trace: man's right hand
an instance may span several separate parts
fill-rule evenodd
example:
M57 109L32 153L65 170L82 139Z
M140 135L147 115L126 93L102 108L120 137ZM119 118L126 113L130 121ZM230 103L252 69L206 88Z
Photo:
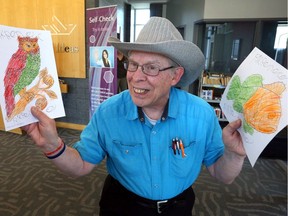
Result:
M49 117L39 109L35 107L32 107L31 110L32 115L38 119L40 121L21 127L21 129L27 132L27 133L32 139L39 148L44 152L48 152L52 151L57 148L57 147L61 141L58 135L55 121Z

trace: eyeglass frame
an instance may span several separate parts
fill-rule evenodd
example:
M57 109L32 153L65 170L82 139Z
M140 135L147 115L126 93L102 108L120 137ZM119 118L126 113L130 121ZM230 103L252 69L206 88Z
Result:
M159 74L159 72L174 68L179 67L177 66L169 66L165 68L160 69L159 66L154 63L150 63L142 65L139 64L135 62L127 60L128 61L125 61L123 62L124 68L128 71L132 72L136 72L138 70L139 66L141 67L141 71L146 75L151 76L158 76ZM144 70L144 67L147 65L154 65L156 66L158 70L157 74L154 75L153 73L153 75L148 73ZM135 70L134 71L128 70L129 62L135 63L137 66Z

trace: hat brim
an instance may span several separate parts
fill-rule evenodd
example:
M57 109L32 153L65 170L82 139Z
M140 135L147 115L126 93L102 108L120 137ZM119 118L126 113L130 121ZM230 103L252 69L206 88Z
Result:
M122 42L118 39L114 37L109 37L108 42L109 43L126 56L128 56L129 51L133 50L136 51L140 51L157 53L165 56L172 60L184 68L184 73L181 79L176 86L179 87L183 87L187 86L193 82L197 79L204 68L204 64L205 60L204 56L202 52L196 45L191 42L182 40L177 40L161 42L153 43L141 43L133 42L135 43L126 42Z

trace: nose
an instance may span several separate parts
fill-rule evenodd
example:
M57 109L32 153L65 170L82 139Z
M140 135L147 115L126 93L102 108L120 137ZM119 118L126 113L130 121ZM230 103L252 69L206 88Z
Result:
M134 80L138 81L141 80L146 80L147 77L148 76L143 73L143 68L142 66L138 66L137 70L134 72L133 72L132 76Z

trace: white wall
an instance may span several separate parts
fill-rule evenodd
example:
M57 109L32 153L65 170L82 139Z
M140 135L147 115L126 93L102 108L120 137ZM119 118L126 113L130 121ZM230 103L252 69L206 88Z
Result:
M193 33L194 23L196 20L200 20L203 18L204 6L204 0L170 0L167 4L167 10L166 17L173 22L173 24L177 27L181 26L185 27L184 39L186 40L193 41Z
M237 19L241 18L245 19L254 18L282 18L287 17L287 0L205 0L204 13L204 19Z

